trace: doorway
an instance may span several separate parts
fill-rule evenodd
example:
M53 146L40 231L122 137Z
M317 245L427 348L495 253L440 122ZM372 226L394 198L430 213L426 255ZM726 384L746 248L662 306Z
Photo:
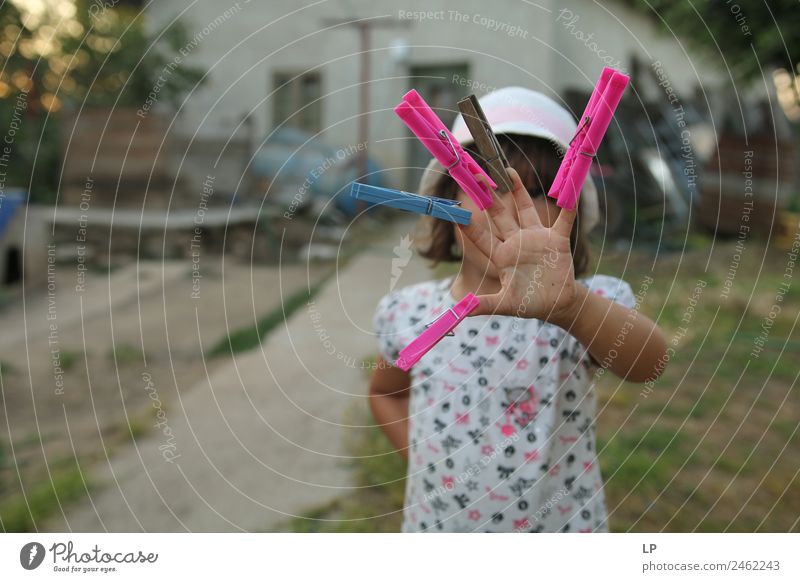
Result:
M14 246L10 246L5 250L4 265L2 283L7 286L21 282L22 278L22 254L19 248Z

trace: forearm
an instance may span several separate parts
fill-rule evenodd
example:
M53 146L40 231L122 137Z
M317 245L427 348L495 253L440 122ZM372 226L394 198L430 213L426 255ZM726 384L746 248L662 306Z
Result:
M656 379L663 370L666 360L666 343L660 330L654 322L636 310L629 309L615 302L591 292L582 285L578 285L578 292L573 308L560 316L553 322L565 329L586 347L595 360L621 378L635 382L642 382Z
M392 443L396 449L404 458L408 459L408 413L409 399L407 395L400 396L394 395L370 394L370 406L374 417L377 423Z

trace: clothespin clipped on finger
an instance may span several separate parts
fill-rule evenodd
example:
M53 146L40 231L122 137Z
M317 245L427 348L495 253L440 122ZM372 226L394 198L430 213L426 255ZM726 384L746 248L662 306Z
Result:
M350 197L373 204L384 205L396 209L423 215L427 215L434 218L464 225L469 225L471 218L471 212L460 207L460 201L430 196L425 196L408 192L353 182L351 186Z
M486 162L489 175L497 184L497 193L508 193L514 186L506 170L509 164L501 147L476 96L472 94L457 102L458 106L468 129L473 138L480 153Z
M490 177L461 146L456 139L417 92L413 89L404 95L400 104L395 108L395 112L428 150L447 170L452 177L481 210L487 209L493 202L492 190L496 189L497 185Z
M571 210L574 209L593 160L624 92L630 80L628 76L605 66L593 91L575 134L563 159L561 165L548 193L549 196L557 199L557 206Z

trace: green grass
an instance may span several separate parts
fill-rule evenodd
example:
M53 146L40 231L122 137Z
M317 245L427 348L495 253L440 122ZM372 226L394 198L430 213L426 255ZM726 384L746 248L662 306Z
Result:
M213 346L209 352L211 357L228 356L247 351L258 346L266 335L290 317L296 310L304 305L316 295L324 283L324 279L309 289L302 289L288 296L279 307L268 313L253 325L241 328L232 332Z
M77 362L83 357L83 352L77 352L66 350L61 350L59 356L61 367L66 371L72 369Z
M663 375L647 399L633 398L640 406L612 441L606 443L631 410L611 402L598 421L598 433L606 448L600 455L612 531L755 531L789 531L800 510L800 495L790 486L783 498L777 499L800 466L794 458L782 452L796 425L797 392L791 388L798 371L796 363L800 334L791 328L799 306L784 298L780 315L774 320L766 346L757 359L751 356L754 341L773 301L785 264L785 254L770 248L767 252L759 241L750 241L727 301L720 299L733 243L718 243L719 260L711 260L709 272L703 273L707 250L684 255L675 287L668 293L656 288L645 299L644 313L657 318L669 341L677 331L697 278L708 281L685 337L681 339ZM635 281L639 273L648 272L652 258L635 255L627 265L629 281ZM660 257L656 272L666 279L673 276L679 258ZM604 391L614 390L620 383L606 377L599 384L602 405ZM601 272L615 272L617 257L609 256ZM683 424L679 438L668 445L671 433ZM624 384L620 388L638 394L638 387ZM643 434L653 423L660 431ZM763 270L757 281L755 275L763 263ZM713 504L712 513L702 517ZM782 454L781 462L773 463Z
M24 497L14 474L13 482L6 482L0 479L0 529L9 532L20 532L35 531L35 526L60 511L59 502L63 505L79 500L85 495L90 483L84 484L84 475L73 457L64 457L50 464L51 483L47 474L40 466L36 466L34 471L23 470L22 478L27 483ZM130 418L129 423L123 423L104 429L103 436L107 453L112 454L119 447L148 433L152 428L156 410L148 405L141 413ZM33 435L29 438L15 441L17 449L29 447L38 448L47 440L52 440L56 435ZM5 474L7 480L12 473L7 465L9 461L4 443L0 442L0 478ZM100 453L81 458L81 464L87 466L100 460Z
M6 362L0 360L0 378L5 377L9 375L14 373L14 367Z
M126 366L137 363L142 363L145 358L144 352L138 347L128 344L120 343L122 344L116 344L108 353L108 358L119 366Z
M34 532L39 523L59 510L59 504L64 504L80 498L87 493L83 475L77 466L71 466L52 470L52 482L48 479L42 479L39 484L27 490L24 498L18 495L4 501L0 505L0 525L5 532Z
M607 442L603 437L598 438L597 449L600 453L600 462L607 480L606 485L617 487L628 491L637 488L651 489L666 486L672 475L672 468L679 466L685 462L690 449L686 447L688 436L662 426L656 425L632 434L623 432Z
M128 436L131 441L135 441L144 436L149 432L153 425L153 420L154 416L149 413L146 417L136 418L131 418L127 426L128 431L127 432ZM156 410L151 408L154 412Z
M23 469L22 478L26 483L25 496L23 496L16 475L10 467L5 444L0 441L0 531L17 532L35 531L35 526L60 511L58 504L65 505L83 498L90 483L84 484L84 476L74 457L64 457L49 464L52 480L40 465L32 465L32 471ZM81 465L89 466L105 457L106 453L112 455L118 448L138 439L151 431L156 417L156 410L148 404L137 414L130 417L128 423L122 422L103 429L105 452L81 457ZM44 442L54 439L57 435L32 435L28 438L14 441L18 454L25 448L40 448ZM5 474L6 480L1 479Z
M792 419L776 420L773 427L780 436L786 440L793 439L797 440L800 436L800 422L795 418Z

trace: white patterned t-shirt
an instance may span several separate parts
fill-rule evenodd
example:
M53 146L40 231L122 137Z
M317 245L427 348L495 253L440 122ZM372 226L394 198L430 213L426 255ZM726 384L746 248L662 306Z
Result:
M584 346L560 327L539 320L500 316L474 316L459 323L452 336L445 337L410 370L409 453L402 532L436 531L455 532L576 532L609 531L601 478L595 452L595 397L592 381L596 368ZM381 354L389 363L440 314L456 302L449 291L453 279L412 285L382 297L373 319ZM593 291L632 309L636 301L629 284L612 276L596 275L580 282Z

